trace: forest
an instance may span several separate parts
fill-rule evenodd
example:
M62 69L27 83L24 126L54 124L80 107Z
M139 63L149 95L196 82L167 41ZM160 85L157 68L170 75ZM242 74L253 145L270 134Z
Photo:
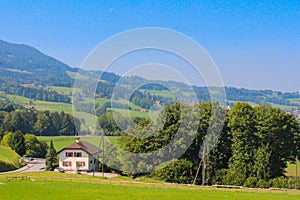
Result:
M76 130L75 125L75 120L77 120L77 124L80 125L80 122L69 114L63 112L57 113L59 112L39 111L32 109L28 109L21 106L13 103L0 100L0 129L2 134L7 131L10 132L20 131L23 135L29 133L40 136L47 136L70 135L75 135L76 131L79 131L80 127Z

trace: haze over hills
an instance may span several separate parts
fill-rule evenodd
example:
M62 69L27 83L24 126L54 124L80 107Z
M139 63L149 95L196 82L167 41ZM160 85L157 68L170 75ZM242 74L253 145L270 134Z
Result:
M47 86L60 86L72 88L78 68L73 68L56 59L46 55L33 47L27 45L10 43L0 40L0 91L10 94L18 95L39 100L71 103L70 97L52 90L48 91ZM121 89L125 90L131 87L134 87L143 83L150 83L142 87L138 91L152 91L152 93L138 95L141 99L146 98L150 100L147 104L136 103L141 100L135 100L135 103L142 107L149 107L151 103L158 99L162 101L167 98L159 92L153 93L153 91L168 91L168 88L177 88L177 92L188 98L194 90L197 96L200 101L209 101L210 97L206 87L199 87L193 86L192 88L182 83L171 81L156 81L155 83L140 77L133 76L127 77L123 80ZM300 101L298 92L277 92L270 90L255 90L241 89L230 87L225 87L228 104L233 104L237 101L245 101L257 104L261 103L275 105L287 109L297 108ZM106 72L102 74L102 81L98 84L96 97L109 99L116 84L121 78L118 74ZM81 71L81 78L92 72ZM35 84L31 87L24 87L24 84ZM94 74L98 75L102 72L93 71ZM167 100L170 104L170 99Z

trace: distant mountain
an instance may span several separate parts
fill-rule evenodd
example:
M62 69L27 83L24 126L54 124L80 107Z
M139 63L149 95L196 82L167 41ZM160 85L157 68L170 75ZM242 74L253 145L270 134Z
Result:
M14 44L0 40L0 91L10 94L15 94L33 99L49 101L70 102L70 98L54 91L48 91L45 86L58 86L73 87L74 79L79 68L73 68L54 58L44 54L38 50L30 46L22 44ZM151 94L151 90L164 91L168 88L177 93L175 94L187 100L194 91L200 101L210 101L210 96L207 88L195 86L191 87L183 83L174 81L155 81L147 80L141 77L135 76L121 78L120 76L110 72L90 71L80 70L80 77L88 81L90 77L97 78L102 73L102 81L100 81L96 91L96 97L109 99L117 82L121 85L120 90L121 98L126 98L123 96L129 88L135 88L142 85L137 92L130 97L134 103L142 107L150 107L155 100L159 100L163 102L173 102L170 98L165 95L159 96L164 92L155 92ZM298 107L300 100L298 92L291 92L287 93L268 90L255 90L241 89L230 87L225 87L228 103L231 105L238 101L243 101L252 102L256 104L260 103L273 105ZM91 72L94 75L90 76Z
M6 68L19 70L24 71L33 72L39 70L64 71L73 71L73 69L67 65L51 57L44 54L38 50L30 46L22 44L15 44L0 40L0 55L1 67Z
M0 82L4 82L15 85L26 84L32 83L38 85L56 85L69 86L73 83L70 77L67 73L67 71L77 71L77 69L72 68L58 60L44 54L38 50L30 46L22 44L15 44L7 42L0 40Z

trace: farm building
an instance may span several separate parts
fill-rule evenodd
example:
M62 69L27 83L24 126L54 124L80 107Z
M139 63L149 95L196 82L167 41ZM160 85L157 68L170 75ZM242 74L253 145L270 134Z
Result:
M59 167L62 168L67 171L91 171L98 170L98 157L100 150L95 146L87 142L81 142L79 137L76 137L76 142L64 148L58 152L59 156Z

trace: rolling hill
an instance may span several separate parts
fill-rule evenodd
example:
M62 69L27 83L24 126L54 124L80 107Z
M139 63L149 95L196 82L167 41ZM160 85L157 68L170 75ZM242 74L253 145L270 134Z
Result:
M22 166L18 163L19 159L20 156L8 147L0 145L0 172L9 171L16 169L20 167Z
M6 94L22 96L33 100L37 100L45 102L42 108L53 107L53 105L47 106L48 102L58 102L70 104L72 99L68 95L73 89L73 84L78 68L73 68L54 58L44 54L40 51L28 45L11 43L0 40L0 92ZM120 88L120 99L124 99L126 91L130 88L134 88L139 85L144 85L130 97L131 107L144 108L148 109L158 100L165 105L169 104L175 101L175 95L170 92L168 88L175 88L176 95L188 99L195 92L199 101L210 101L210 96L207 87L192 86L192 88L183 83L172 81L156 81L155 85L152 80L147 80L141 77L133 76L122 78L122 84ZM281 108L291 112L297 111L300 104L299 92L283 92L268 90L251 90L242 88L226 87L227 104L232 105L236 102L242 101L251 103L255 105L262 103ZM104 72L97 88L96 93L97 101L105 102L110 99L116 83L120 80L120 76L110 72ZM93 73L96 77L102 73L99 71L85 71L81 70L80 78L84 80L88 79L88 74Z

